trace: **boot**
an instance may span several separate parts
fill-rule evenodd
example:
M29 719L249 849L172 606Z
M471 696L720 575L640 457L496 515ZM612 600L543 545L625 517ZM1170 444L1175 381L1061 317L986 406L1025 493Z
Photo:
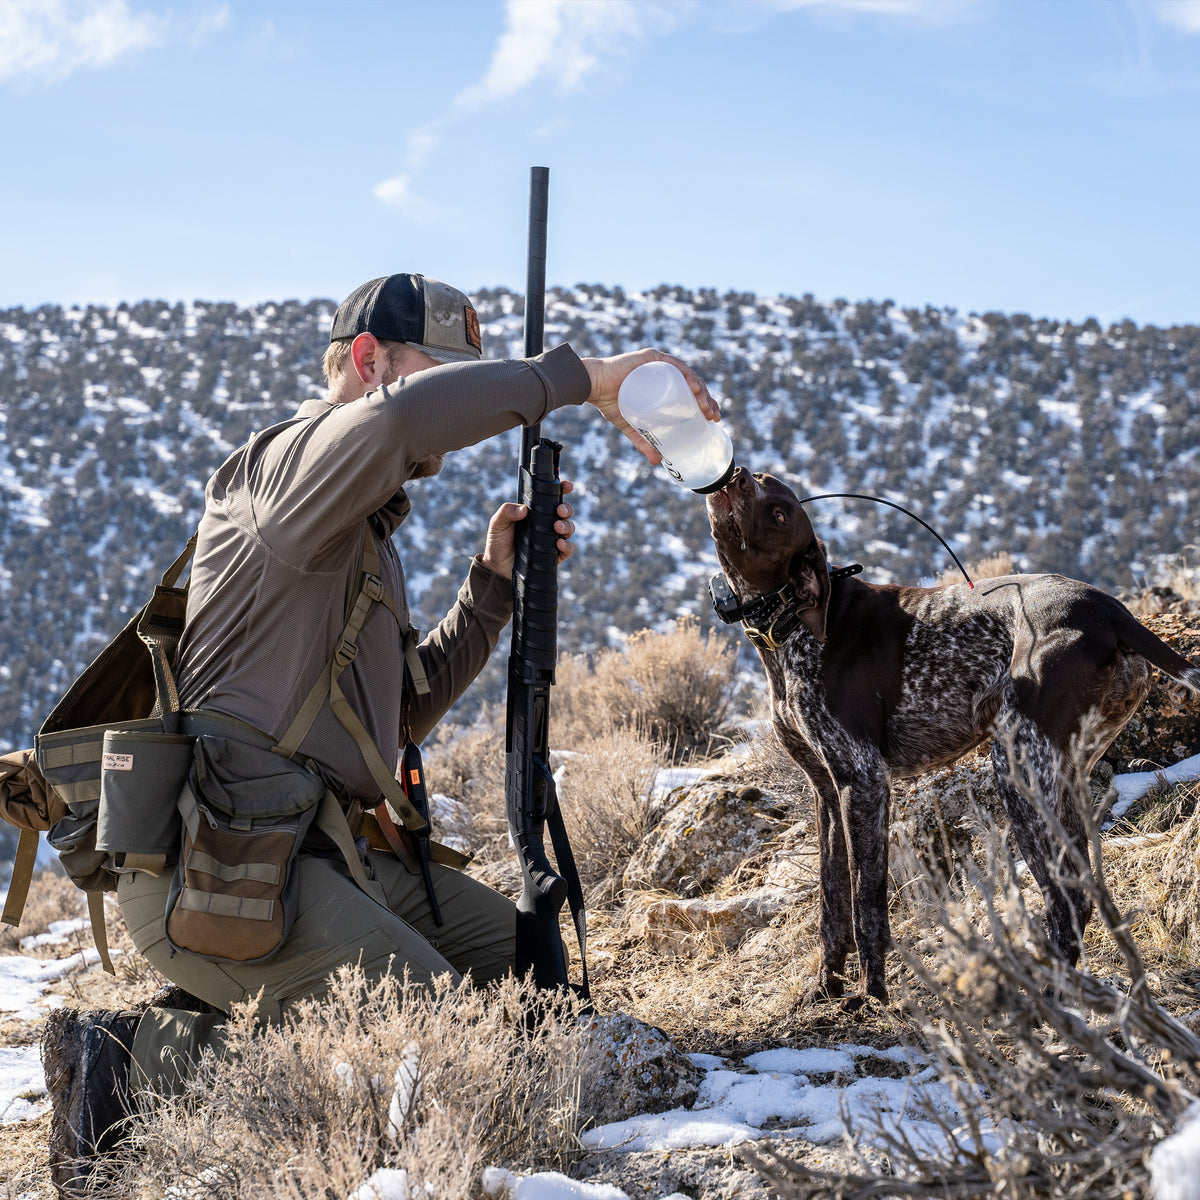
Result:
M102 1159L118 1147L127 1136L126 1120L130 1112L131 1047L141 1014L130 1011L79 1011L65 1008L53 1010L48 1017L40 1049L52 1111L49 1145L51 1178L60 1197L86 1197L99 1179Z

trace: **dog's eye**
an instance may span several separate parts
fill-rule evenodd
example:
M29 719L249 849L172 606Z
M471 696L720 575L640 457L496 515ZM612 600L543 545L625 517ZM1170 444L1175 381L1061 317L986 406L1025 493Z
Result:
M772 518L773 522L779 525L785 525L787 520L785 512L780 509L775 509L772 514Z

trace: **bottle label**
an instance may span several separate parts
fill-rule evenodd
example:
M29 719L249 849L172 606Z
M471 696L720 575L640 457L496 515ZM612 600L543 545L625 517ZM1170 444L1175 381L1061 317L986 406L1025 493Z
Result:
M682 476L668 458L664 455L661 459L661 465L673 479L680 483L684 482ZM635 427L640 434L657 450L662 453L661 443L653 432L643 427Z

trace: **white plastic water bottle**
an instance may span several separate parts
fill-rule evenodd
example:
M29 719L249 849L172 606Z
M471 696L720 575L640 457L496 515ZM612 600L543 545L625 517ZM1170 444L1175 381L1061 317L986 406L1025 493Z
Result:
M669 362L650 362L637 367L623 380L618 395L618 406L623 418L661 453L663 467L676 483L702 494L717 491L729 481L735 467L730 437L720 424L708 421L697 405L697 401L681 372Z

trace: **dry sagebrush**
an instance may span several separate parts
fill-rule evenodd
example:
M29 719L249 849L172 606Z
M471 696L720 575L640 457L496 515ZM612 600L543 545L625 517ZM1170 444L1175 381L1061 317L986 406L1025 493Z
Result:
M503 711L486 705L474 723L468 726L439 726L434 740L426 750L423 759L431 792L445 794L460 803L454 821L439 828L438 833L454 835L463 839L483 862L511 856L505 812L504 784L505 778L505 717Z
M679 619L666 633L645 630L630 636L624 649L602 651L591 666L581 657L560 662L554 700L558 732L551 737L557 744L572 746L606 727L628 728L665 747L674 763L711 752L724 738L737 691L735 642L712 631L703 635L694 617Z
M623 867L647 830L647 797L657 773L667 760L663 749L634 730L606 724L581 739L573 750L551 754L559 797L582 882L590 889L589 903L602 904L615 899ZM449 730L439 736L426 757L428 779L432 789L462 802L452 822L444 822L437 832L461 837L475 853L480 864L513 861L505 812L504 781L504 727L486 714L471 727Z
M632 730L617 728L592 738L581 751L572 752L557 775L560 801L583 884L590 889L592 903L616 898L622 875L628 861L649 828L647 796L666 757L661 747Z
M19 927L0 923L0 953L15 953L19 951L21 939L46 933L52 923L86 916L86 896L58 869L44 869L37 872L31 882L29 893Z
M168 1194L179 1200L302 1200L349 1195L379 1168L404 1170L413 1195L477 1197L482 1169L495 1163L520 1168L565 1167L578 1152L579 1094L585 1043L570 1005L547 1012L531 1032L527 1018L532 998L528 988L511 981L494 989L454 988L445 980L427 992L389 978L368 986L359 972L340 971L328 998L309 1004L281 1026L257 1027L251 1005L240 1007L230 1019L228 1053L219 1060L208 1054L180 1096L144 1103L114 1193L145 1197Z
M1033 795L1059 846L1055 871L1060 884L1082 888L1096 908L1079 969L1069 967L1050 950L1035 895L1022 887L1023 867L1013 859L1003 830L992 830L982 862L965 858L951 875L932 875L923 867L932 857L909 844L900 848L900 872L906 881L897 928L904 977L901 1008L912 1039L956 1098L960 1113L952 1121L928 1098L922 1114L941 1128L943 1148L939 1156L908 1142L900 1129L869 1130L878 1152L859 1156L860 1172L834 1179L781 1155L746 1153L783 1197L864 1200L868 1197L1011 1197L1015 1200L1129 1200L1146 1194L1148 1150L1172 1130L1200 1093L1200 1040L1155 998L1127 913L1114 901L1101 856L1100 824L1085 784L1070 796L1085 821L1090 852L1080 853L1067 839L1058 816ZM1184 855L1175 861L1175 882L1195 896L1198 866L1194 852L1185 858L1190 881L1180 879Z

